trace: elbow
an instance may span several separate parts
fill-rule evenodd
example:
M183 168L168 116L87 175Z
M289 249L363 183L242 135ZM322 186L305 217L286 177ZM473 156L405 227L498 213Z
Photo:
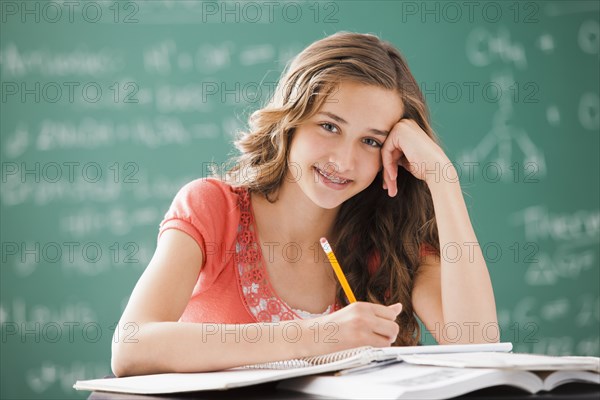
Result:
M131 365L134 364L130 362L130 357L126 354L124 346L117 343L113 343L112 347L111 358L111 369L115 377L119 378L127 376L134 375L131 370Z
M111 359L111 368L113 375L117 378L128 376L127 371L123 365L117 361L115 359L114 354Z
M152 361L156 358L149 349L152 348L152 341L148 341L148 337L142 338L142 335L138 333L137 337L130 337L120 340L116 339L123 337L122 332L116 330L114 335L119 334L118 337L113 336L111 351L111 369L113 374L118 378L145 374L161 373L165 369L161 366Z
M140 346L141 342L137 339L133 342L117 340L113 337L111 352L111 369L113 374L118 378L140 374L139 366L144 364L144 360L142 358L145 351L141 351Z
M137 352L133 352L131 349L131 345L117 345L113 344L111 359L111 370L115 377L119 378L123 377L139 375L147 373L141 366L145 364L145 360L141 359L141 355Z

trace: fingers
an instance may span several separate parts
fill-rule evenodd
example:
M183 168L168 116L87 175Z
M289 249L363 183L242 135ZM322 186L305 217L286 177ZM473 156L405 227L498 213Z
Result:
M395 195L397 191L396 185L396 181L395 179L391 179L389 174L387 170L385 169L384 169L382 174L383 180L383 189L388 191L388 195L391 197L395 196Z
M396 179L398 174L398 162L403 156L403 152L402 152L398 149L394 149L392 152L392 162L389 166L388 173L389 173L390 181L395 182Z
M402 311L403 307L401 303L397 303L392 305L387 306L387 308L392 310L395 314L396 317Z
M363 302L356 302L349 305L345 308L348 312L356 318L355 323L360 324L353 329L363 332L362 345L370 345L380 347L388 346L395 342L399 332L399 326L396 322L396 318L402 309L402 305L398 303L388 306L373 303Z
M392 197L396 195L396 181L397 175L398 161L401 156L401 152L397 149L389 150L384 147L381 154L382 158L383 172L382 174L384 182L384 189L388 190L388 194Z
M382 319L386 320L395 321L397 316L399 315L402 310L402 304L398 303L388 306L374 303L366 302L359 301L351 304L346 307L349 311L353 309L353 311L364 316L373 315L377 319Z
M402 303L397 303L389 306L383 306L375 304L373 305L381 307L375 307L375 315L380 318L374 325L374 333L382 336L391 343L395 342L396 339L399 332L399 327L395 320L402 310Z
M372 308L374 313L377 317L389 320L395 321L396 317L401 312L402 308L402 304L398 303L391 305L387 306L379 304L371 303Z
M373 333L381 337L376 337L376 341L378 339L383 340L383 346L387 346L395 342L399 333L399 325L392 321L388 321L385 323L380 323L374 326Z
M383 185L384 189L388 189L388 165L390 161L391 155L387 152L382 150L381 157L382 155L382 166L383 168L382 173Z

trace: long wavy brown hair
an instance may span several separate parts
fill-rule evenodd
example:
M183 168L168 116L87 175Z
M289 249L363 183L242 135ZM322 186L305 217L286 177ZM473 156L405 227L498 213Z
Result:
M249 129L240 133L234 144L241 154L229 160L233 163L221 179L235 186L244 186L274 202L279 188L286 176L290 144L296 128L315 114L341 81L351 81L397 91L403 101L405 118L413 119L436 143L441 144L430 126L427 107L423 96L402 55L393 45L371 34L362 34L342 31L312 43L285 66L273 95L264 107L252 113L249 119ZM418 250L424 245L430 245L439 256L439 240L431 194L426 184L400 166L397 178L398 195L391 199L383 189L382 170L369 187L343 203L335 221L334 231L338 234L331 242L358 300L388 305L400 302L404 307L397 320L401 330L394 345L415 345L419 343L420 328L414 313L411 297L414 280L422 259ZM373 274L369 273L366 260L370 257L379 260L379 266ZM336 296L341 305L348 303L339 284Z

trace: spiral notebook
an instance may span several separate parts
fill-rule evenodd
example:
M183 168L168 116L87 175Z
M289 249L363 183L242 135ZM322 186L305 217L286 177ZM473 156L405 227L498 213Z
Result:
M505 343L454 345L413 346L397 347L375 348L367 346L316 356L243 366L215 372L193 373L172 373L134 376L119 378L97 379L81 381L77 381L73 387L78 390L99 391L140 394L156 394L213 390L220 390L257 384L291 378L349 369L369 365L373 363L398 360L401 355L416 354L429 354L463 352L508 352L512 350L512 345L509 341Z
M424 354L476 352L508 352L512 350L512 343L508 342L503 343L481 344L457 345L415 346L405 346L378 348L367 346L350 349L327 354L273 362L248 365L238 368L245 369L290 369L308 367L319 365L328 365L343 366L343 368L351 368L357 366L362 366L374 362L380 362L390 360L397 360L401 355Z

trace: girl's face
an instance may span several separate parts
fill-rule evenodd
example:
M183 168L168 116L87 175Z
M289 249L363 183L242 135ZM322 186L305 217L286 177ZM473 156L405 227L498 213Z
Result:
M381 149L387 134L403 115L403 105L400 97L396 92L373 86L348 81L342 83L338 88L324 103L321 108L314 116L297 127L290 146L289 161L290 168L287 181L296 183L303 193L318 206L327 209L332 209L339 206L345 201L365 189L372 183L382 166Z

